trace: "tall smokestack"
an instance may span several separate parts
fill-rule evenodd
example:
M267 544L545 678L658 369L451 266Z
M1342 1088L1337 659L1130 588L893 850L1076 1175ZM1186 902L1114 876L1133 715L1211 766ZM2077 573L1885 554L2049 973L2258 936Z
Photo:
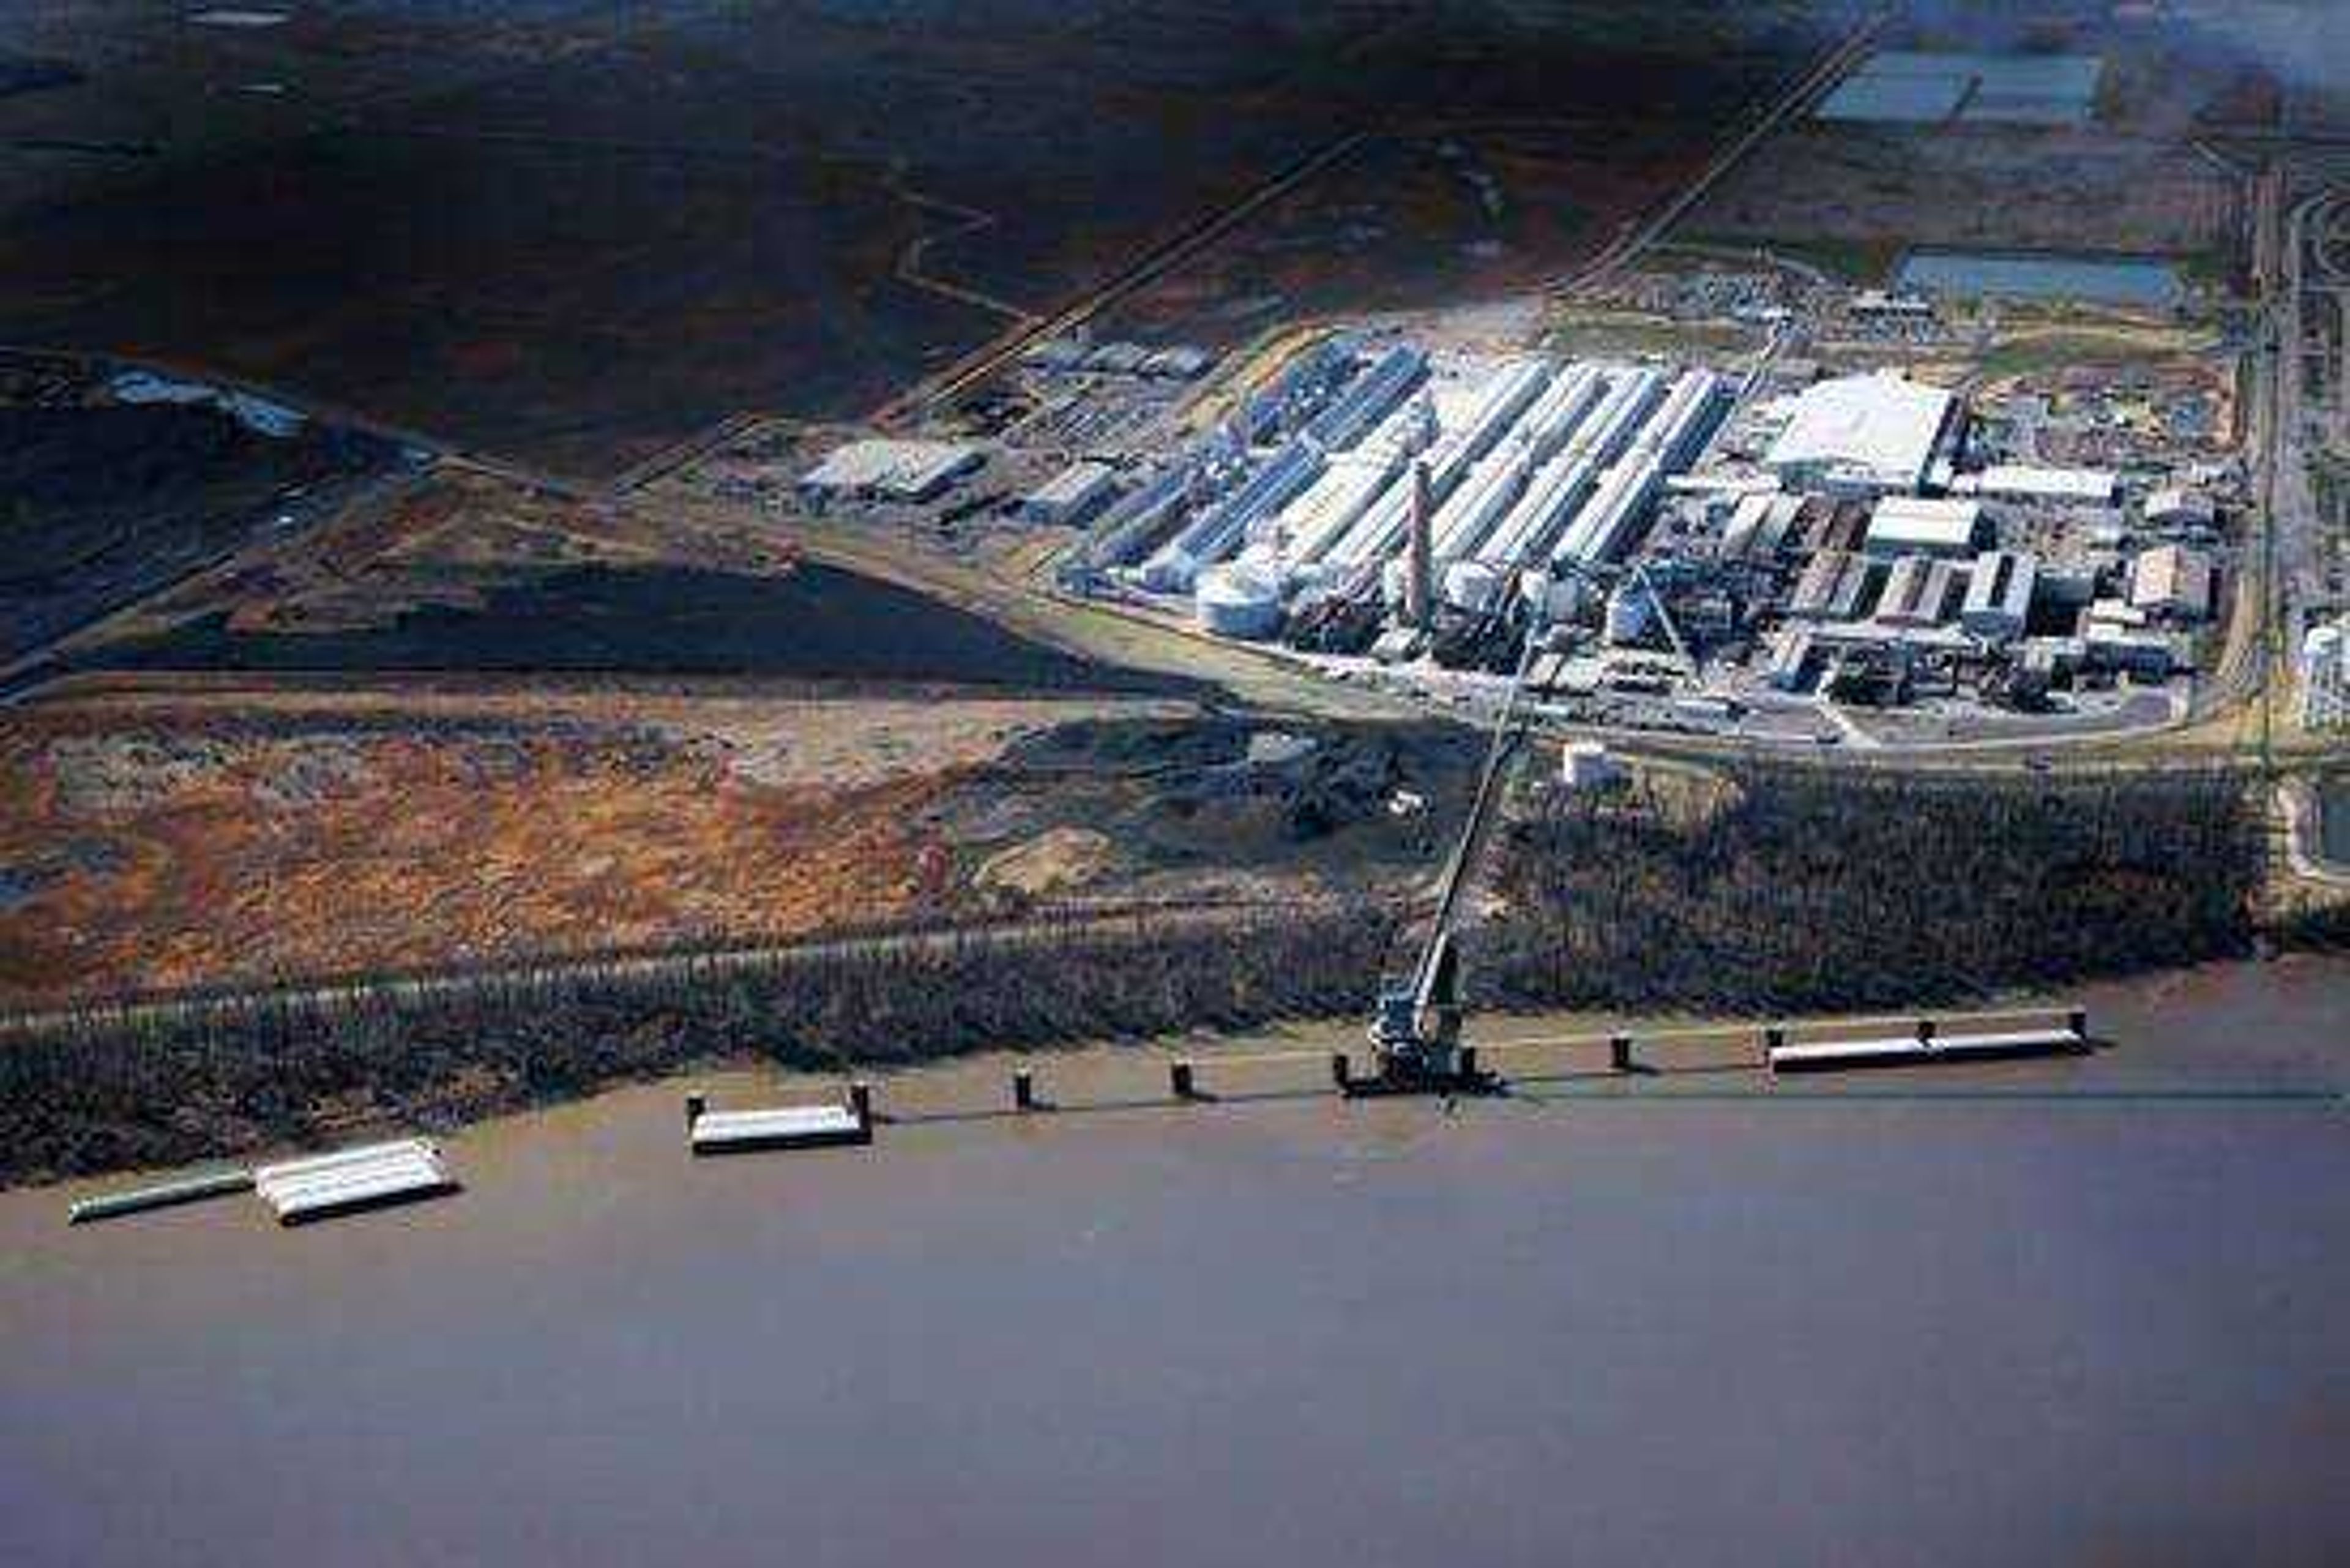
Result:
M1414 462L1411 472L1411 501L1405 614L1409 626L1425 631L1431 625L1433 603L1432 564L1432 520L1428 467L1424 462Z

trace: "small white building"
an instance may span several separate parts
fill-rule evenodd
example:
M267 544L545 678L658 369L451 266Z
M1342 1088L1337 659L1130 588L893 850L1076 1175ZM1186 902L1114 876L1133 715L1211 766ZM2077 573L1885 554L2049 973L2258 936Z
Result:
M2129 605L2148 617L2178 622L2199 622L2212 614L2215 572L2211 560L2202 553L2174 543L2143 552L2131 564L2129 582Z
M2095 599L2085 609L2079 623L2085 634L2100 628L2109 631L2142 631L2151 624L2151 618L2122 597L2109 597Z
M2311 627L2304 636L2297 661L2302 723L2310 730L2328 730L2350 727L2350 617L2332 623Z
M1081 524L1101 506L1115 488L1115 472L1105 464L1084 462L1070 466L1023 499L1018 509L1026 520L1048 524L1071 525Z
M1877 321L1927 322L1933 320L1936 313L1934 303L1927 296L1912 294L1895 294L1873 288L1860 291L1852 296L1847 306L1849 314L1857 319Z
M2011 464L1989 467L1978 474L1963 476L1952 486L1993 500L2105 506L2114 504L2120 480L2114 471Z
M1990 540L1981 503L1969 500L1887 496L1877 502L1865 538L1865 549L1880 556L1921 554L1947 556L1972 556Z

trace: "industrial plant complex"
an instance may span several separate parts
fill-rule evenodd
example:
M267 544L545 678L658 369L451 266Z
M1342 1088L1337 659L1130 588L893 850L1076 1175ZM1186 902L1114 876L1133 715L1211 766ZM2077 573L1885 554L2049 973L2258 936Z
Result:
M1842 364L1801 351L1825 317L1867 331L1932 332L1941 307L1927 298L1862 290L1795 310L1758 311L1737 278L1703 286L1756 330L1744 354L1495 351L1394 324L1324 330L1210 377L1204 351L1127 345L1114 367L1080 345L1056 343L1026 357L1024 412L994 429L849 442L802 471L795 488L811 509L847 500L944 527L983 513L1061 533L1050 574L1057 591L1290 659L1325 676L1451 703L1492 703L1513 675L1543 711L1561 721L1814 745L1854 740L1853 710L1908 725L1908 739L2087 728L2177 713L2213 654L2231 582L2230 516L2248 498L2210 388L2154 386L2128 408L2109 390L2025 382L1988 389L1875 358ZM1179 363L1180 377L1126 368Z

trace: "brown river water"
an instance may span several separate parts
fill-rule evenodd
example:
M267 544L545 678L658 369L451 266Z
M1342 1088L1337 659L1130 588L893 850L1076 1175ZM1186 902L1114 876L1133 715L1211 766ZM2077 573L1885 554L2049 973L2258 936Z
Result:
M1155 1563L2342 1564L2350 1552L2350 961L2293 958L2087 992L2110 1049L2088 1059L1771 1084L1750 1073L1687 1071L1626 1083L1562 1075L1504 1102L1347 1104L1306 1095L1193 1107L891 1125L872 1149L689 1161L673 1083L494 1124L445 1141L469 1190L455 1199L284 1232L248 1198L78 1230L61 1222L77 1186L0 1196L0 1564ZM884 1087L899 1108L1001 1099L1001 1063L974 1063ZM1045 1086L1071 1097L1148 1081L1131 1054L1048 1063Z

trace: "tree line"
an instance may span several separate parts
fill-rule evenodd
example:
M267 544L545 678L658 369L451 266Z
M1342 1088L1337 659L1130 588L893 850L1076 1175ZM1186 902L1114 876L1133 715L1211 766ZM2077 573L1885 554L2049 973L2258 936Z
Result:
M344 1136L366 1123L437 1127L708 1062L763 1056L795 1069L899 1065L978 1049L1033 1047L1360 1013L1383 972L1409 960L1418 932L1400 906L1366 898L1227 911L1136 910L1131 919L1045 913L1013 936L972 930L923 942L851 944L747 965L719 951L650 969L566 969L488 975L461 992L376 991L325 1007L294 995L251 1011L105 1014L10 1042L0 1052L0 1182L209 1158ZM1748 1017L1936 1003L2249 952L2260 938L2264 850L2256 790L2234 772L2064 779L1957 777L1741 766L1700 784L1659 774L1614 794L1554 791L1515 814L1490 866L1491 914L1467 939L1473 1005L1696 1012ZM2340 917L2309 916L2290 934L2310 941L2350 939Z
M1139 913L1129 923L1047 917L1013 940L989 937L830 950L766 967L684 964L654 971L495 976L460 993L379 992L326 1008L295 999L234 1017L176 1015L54 1031L0 1047L0 1183L197 1159L328 1138L354 1125L393 1122L432 1128L717 1060L764 1057L799 1070L907 1064L974 1050L1257 1026L1284 1016L1324 1015L1355 1009L1391 934L1386 912L1319 904L1244 909L1215 923Z
M1953 1002L1992 992L2240 954L2253 947L2265 857L2255 793L2235 771L2080 777L1961 777L1750 765L1731 770L1702 803L1652 775L1626 795L1555 791L1514 825L1499 872L1505 913L1483 937L1482 989L1496 1002L1704 1011L1752 1015Z

